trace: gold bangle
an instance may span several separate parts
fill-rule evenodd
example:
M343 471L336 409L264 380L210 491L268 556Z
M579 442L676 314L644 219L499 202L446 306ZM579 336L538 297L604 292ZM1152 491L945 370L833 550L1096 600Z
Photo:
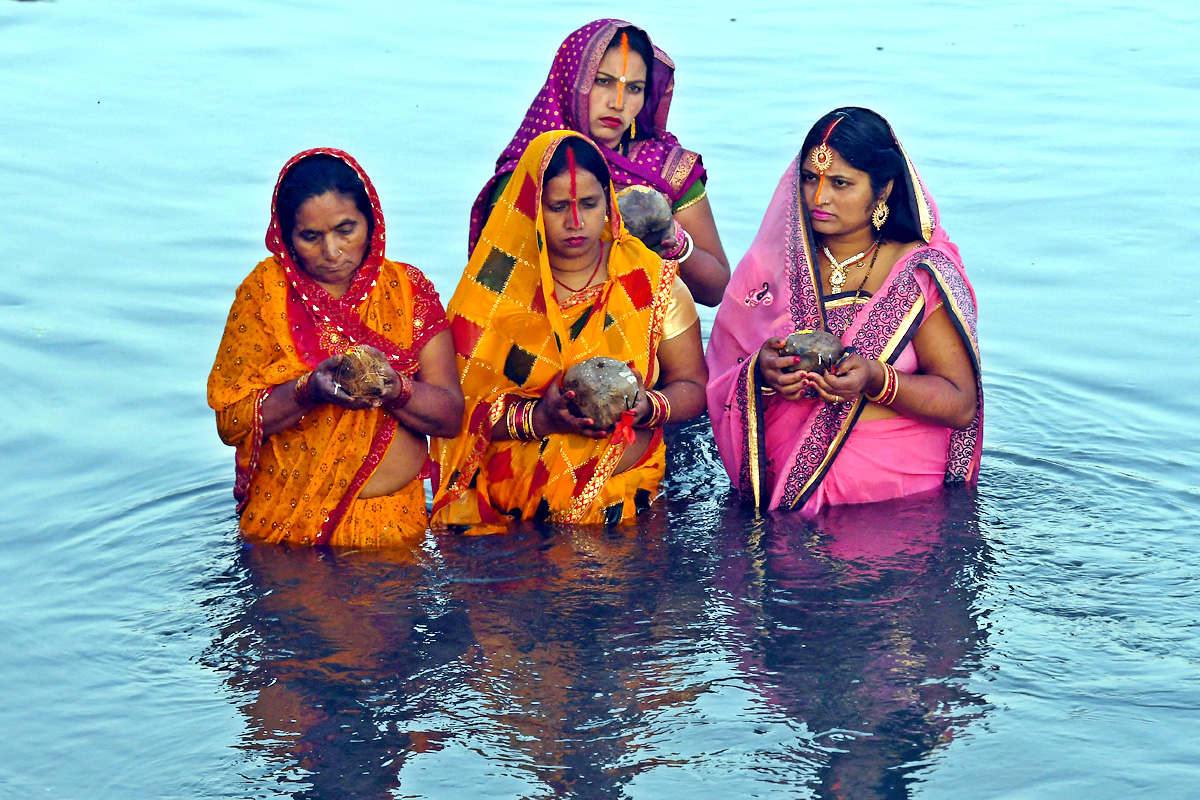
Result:
M876 395L866 394L867 399L878 404L888 391L891 378L891 372L888 364L880 362L884 370L884 379L880 390Z
M310 371L299 377L294 384L293 395L298 406L305 407L315 405L308 385L313 373Z

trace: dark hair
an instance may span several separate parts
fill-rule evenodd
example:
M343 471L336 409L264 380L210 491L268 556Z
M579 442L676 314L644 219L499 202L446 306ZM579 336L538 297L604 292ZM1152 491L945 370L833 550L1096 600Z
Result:
M600 183L607 199L611 181L610 172L606 161L593 144L581 137L570 136L559 143L543 175L543 184L565 172L568 168L567 149L574 153L577 166L593 174Z
M642 96L648 101L651 96L655 61L653 47L646 33L640 29L633 26L623 26L616 31L605 52L620 48L620 40L622 32L628 35L629 50L636 52L643 58L647 69L645 88ZM638 138L643 139L653 137L653 131L647 130L648 126L641 126L638 132Z
M364 184L353 168L337 157L327 154L315 154L301 160L291 167L280 183L275 201L284 242L289 244L295 226L296 214L305 201L332 191L353 199L357 208L368 221L367 238L371 242L374 226L374 215Z
M922 240L919 218L905 160L885 119L871 110L858 107L843 107L824 115L811 128L802 145L801 155L807 165L811 150L822 143L831 124L840 117L841 119L829 135L828 145L853 167L869 174L873 195L878 196L889 180L894 181L892 192L887 201L889 216L880 233L886 239L902 242Z

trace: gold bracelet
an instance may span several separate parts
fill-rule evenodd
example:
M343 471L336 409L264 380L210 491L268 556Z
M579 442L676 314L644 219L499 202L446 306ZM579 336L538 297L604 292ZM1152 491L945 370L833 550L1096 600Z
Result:
M516 419L516 415L519 408L519 400L513 399L508 404L505 417L509 438L515 441L520 439L519 430Z
M880 362L884 370L884 379L880 391L874 395L868 393L864 393L869 401L878 403L885 395L888 391L891 378L891 373L888 364Z
M301 376L295 381L293 395L298 406L305 407L315 405L309 389L309 382L313 374L311 371Z

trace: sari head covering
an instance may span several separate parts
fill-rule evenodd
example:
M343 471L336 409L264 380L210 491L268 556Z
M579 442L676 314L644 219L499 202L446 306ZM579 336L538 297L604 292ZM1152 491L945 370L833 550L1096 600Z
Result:
M266 538L317 544L338 542L334 533L388 449L399 423L383 409L351 410L334 405L317 406L292 427L267 439L263 433L262 404L278 387L316 368L324 360L357 345L369 345L383 352L395 371L415 375L421 348L447 325L437 293L419 269L384 259L385 225L376 190L358 163L346 153L329 147L304 151L288 161L281 172L273 194L271 219L265 241L271 257L261 262L239 287L208 383L208 402L217 413L218 428L224 442L237 447L235 493L243 530ZM351 167L360 179L369 199L373 229L367 252L347 291L336 299L303 271L285 240L278 209L279 186L295 164L315 155L331 156ZM424 519L423 497L414 513Z
M511 399L539 397L562 370L594 356L608 356L630 364L646 376L651 375L677 268L676 261L664 261L624 229L612 185L608 186L608 222L601 238L609 244L607 282L557 301L547 252L541 196L545 172L556 149L569 138L597 146L573 131L551 131L531 141L489 219L448 308L466 403L463 433L454 440L434 439L433 448L440 474L435 475L434 524L501 524L510 518L573 523L615 523L647 506L664 471L660 428L641 462L618 476L613 474L626 445L622 438L595 440L579 434L555 434L542 441L491 441L492 426L502 418Z
M572 130L590 137L590 95L602 58L619 29L630 27L643 30L617 19L601 19L588 24L570 34L559 48L545 83L535 98L517 132L497 161L495 174L483 188L472 207L469 246L473 250L486 220L495 184L512 172L528 146L538 135L551 130ZM599 147L607 161L617 189L632 185L650 186L666 195L673 206L697 180L703 179L705 173L699 154L683 149L674 135L667 131L667 119L674 88L674 64L664 51L652 45L655 63L647 65L650 76L650 86L642 109L635 118L638 137L630 145L628 157L606 147Z
M793 509L802 507L817 491L867 403L861 395L852 402L827 404L817 399L773 403L765 431L762 380L756 367L758 352L767 337L785 337L796 330L831 330L802 187L801 169L805 153L801 152L783 175L772 198L756 238L734 272L714 322L706 356L711 378L706 394L719 452L734 485L758 507ZM896 364L921 323L940 298L963 340L977 376L978 413L967 428L950 433L944 482L975 482L980 461L983 404L977 332L975 295L964 270L958 250L942 229L936 205L889 126L890 135L903 160L903 170L892 191L892 204L908 202L923 243L896 263L880 289L855 313L847 329L831 331L865 358Z

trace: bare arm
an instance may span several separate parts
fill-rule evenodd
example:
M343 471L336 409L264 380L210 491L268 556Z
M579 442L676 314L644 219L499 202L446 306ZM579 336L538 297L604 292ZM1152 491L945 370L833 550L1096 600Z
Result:
M396 399L400 391L400 377L388 366L385 378L386 389L382 398L368 400L351 397L336 383L335 375L342 356L336 355L322 361L310 374L302 399L296 397L296 385L303 377L280 385L262 405L264 437L270 437L294 425L309 411L318 405L331 404L354 410L368 409L383 406L400 422L415 432L449 438L457 435L461 428L464 401L458 378L452 340L448 330L435 336L423 347L418 356L418 371L414 380L412 398L401 408L388 408L388 402Z
M693 253L680 267L680 277L684 280L696 301L709 307L719 305L730 276L728 259L723 249L709 202L707 195L699 201L675 214L675 220L692 238L694 245Z
M400 388L398 380L395 386L389 386L383 399L383 405L399 422L415 432L445 438L454 438L461 431L464 406L464 397L460 383L452 337L449 331L442 331L428 341L418 355L418 368L413 385L413 394L409 401L399 409L388 406L389 400L395 400Z
M890 408L906 416L934 424L960 429L969 425L975 416L977 405L976 376L964 343L944 308L938 308L923 322L912 341L922 371L917 374L900 373L897 392ZM838 398L852 398L860 393L875 395L883 389L884 369L879 361L868 361L855 354L839 367L838 375L828 372L823 375L805 374L820 396L827 402L839 402Z
M699 321L696 321L681 334L662 342L658 349L660 375L655 389L666 396L671 405L670 422L679 422L691 419L703 413L707 409L705 390L708 378L707 364L704 360ZM639 421L647 418L651 410L648 402L642 397L635 409Z

